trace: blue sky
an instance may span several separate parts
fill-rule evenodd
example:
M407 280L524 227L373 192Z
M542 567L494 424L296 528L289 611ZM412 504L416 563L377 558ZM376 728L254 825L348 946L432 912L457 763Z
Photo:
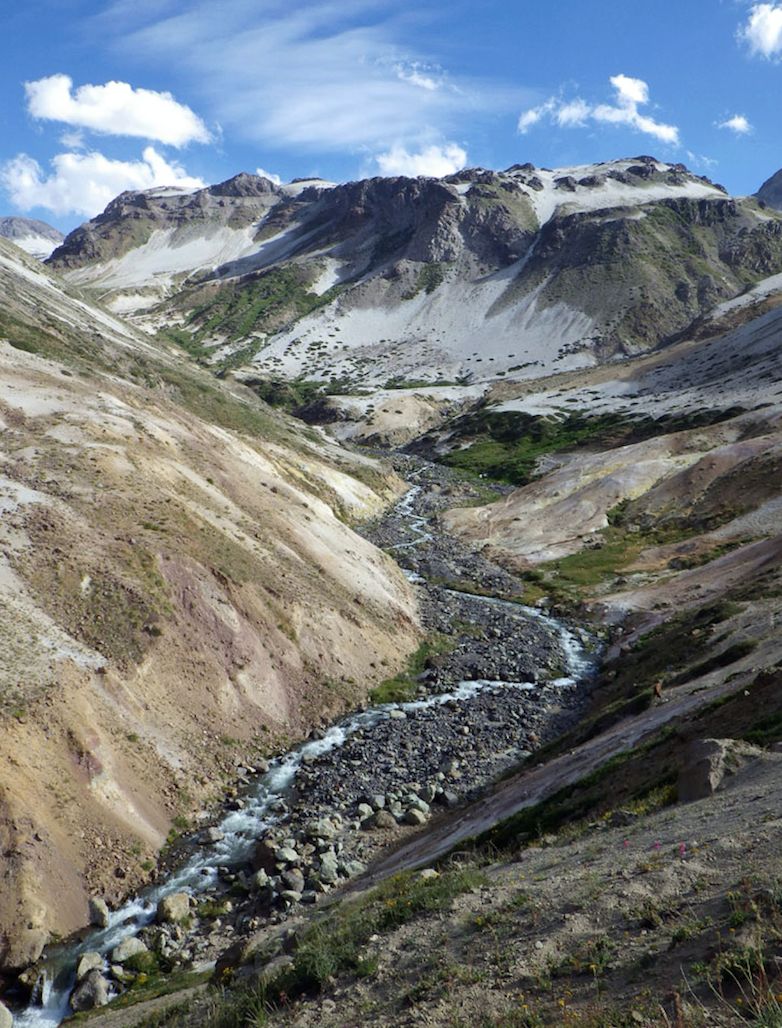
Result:
M782 164L782 2L751 3L744 0L658 0L653 4L620 3L616 0L446 0L112 0L34 0L6 7L0 66L0 213L27 213L67 229L94 214L121 189L220 181L241 170L263 169L284 179L315 175L340 181L372 174L443 174L465 164L501 168L520 161L553 167L647 153L686 164L740 194L753 191Z

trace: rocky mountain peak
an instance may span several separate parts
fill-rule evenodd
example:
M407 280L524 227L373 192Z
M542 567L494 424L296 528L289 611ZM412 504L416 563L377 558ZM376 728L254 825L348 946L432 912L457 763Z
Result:
M268 178L253 174L242 172L219 184L209 188L209 193L214 196L248 197L279 193L279 187Z
M782 210L782 168L765 181L756 194L757 199L778 210Z

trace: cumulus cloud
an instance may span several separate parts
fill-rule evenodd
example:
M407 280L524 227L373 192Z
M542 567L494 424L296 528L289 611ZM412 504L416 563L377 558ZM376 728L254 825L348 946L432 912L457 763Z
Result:
M752 54L770 59L782 54L782 4L772 3L759 3L752 6L746 24L739 29L739 39L745 42Z
M91 217L102 211L113 198L125 190L141 190L163 186L175 186L192 189L204 187L202 179L189 176L178 163L170 163L149 145L143 152L142 159L137 161L113 160L98 152L57 154L51 161L52 171L47 175L37 161L25 154L21 154L5 163L0 170L0 182L15 205L23 211L42 206L58 215L77 214Z
M276 185L280 185L282 181L281 177L275 173L269 172L260 167L256 169L256 175L267 179Z
M36 119L60 122L74 127L111 135L139 137L178 147L194 142L208 142L212 137L203 121L187 106L178 102L170 93L132 87L127 82L111 81L102 85L83 84L74 91L72 78L64 74L57 74L25 83L28 111Z
M731 117L723 121L718 123L718 127L722 129L727 129L740 136L749 134L753 131L753 127L745 116L740 114L736 114Z
M393 146L389 151L379 154L375 159L382 176L399 176L416 177L420 176L441 177L454 173L465 167L467 162L467 152L455 143L448 143L442 146L431 145L412 153L400 145Z
M564 128L584 127L590 123L622 125L651 136L664 143L675 146L680 143L678 127L658 121L638 109L650 103L649 87L645 81L620 74L611 77L610 82L614 90L614 101L610 104L591 105L581 98L567 100L561 97L551 97L544 103L523 112L518 119L518 129L523 135L543 120L548 120Z

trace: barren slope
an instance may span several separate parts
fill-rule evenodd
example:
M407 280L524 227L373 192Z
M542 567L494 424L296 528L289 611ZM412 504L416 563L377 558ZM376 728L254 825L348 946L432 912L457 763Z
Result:
M349 520L376 510L400 485L368 460L351 456L273 413L238 387L230 388L155 351L131 330L68 294L45 273L0 243L0 289L7 301L0 319L0 536L0 644L5 655L0 676L0 852L0 963L19 967L35 957L47 936L86 923L88 891L116 895L137 884L176 817L187 819L274 739L301 734L321 717L358 700L412 649L418 634L410 588L392 561L350 530Z

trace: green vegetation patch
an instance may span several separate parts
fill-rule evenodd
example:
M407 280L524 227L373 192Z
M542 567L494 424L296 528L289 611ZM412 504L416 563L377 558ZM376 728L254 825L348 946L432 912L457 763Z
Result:
M415 298L419 293L423 292L428 295L434 292L442 283L445 277L445 265L440 262L431 262L423 265L412 288L402 296L402 299L409 300Z
M370 698L373 704L395 703L406 702L415 698L420 675L440 656L453 650L456 644L453 638L434 633L420 645L410 659L407 668L395 676L383 682L370 692Z
M534 478L538 459L547 454L567 451L591 445L602 448L615 448L656 436L715 423L738 413L737 409L722 412L702 411L682 416L670 416L654 419L649 417L635 418L622 413L611 413L595 416L578 410L558 417L532 415L519 411L499 412L483 408L455 421L452 442L470 440L467 445L434 459L468 473L496 479L515 485L525 485Z
M312 270L295 264L290 264L273 268L236 281L219 284L210 283L182 294L179 302L182 307L189 310L183 328L168 334L173 341L186 347L189 352L202 353L202 343L220 336L227 341L244 340L253 333L270 333L329 303L346 287L340 283L320 295L309 291ZM183 342L185 334L190 336L190 342Z
M209 976L209 972L198 972L186 971L173 973L157 972L150 975L146 973L139 974L126 992L111 1001L111 1010L126 1009L148 1001L194 989L205 989ZM73 1015L68 1019L68 1023L80 1023L105 1018L107 1008L96 1008L95 1010L83 1012ZM149 1024L165 1024L165 1013L158 1022L156 1018ZM177 1010L182 1009L177 1005Z
M4 338L16 349L54 360L69 362L80 360L90 362L100 359L101 348L93 342L76 333L70 334L58 323L31 324L7 311L0 308L0 338Z

